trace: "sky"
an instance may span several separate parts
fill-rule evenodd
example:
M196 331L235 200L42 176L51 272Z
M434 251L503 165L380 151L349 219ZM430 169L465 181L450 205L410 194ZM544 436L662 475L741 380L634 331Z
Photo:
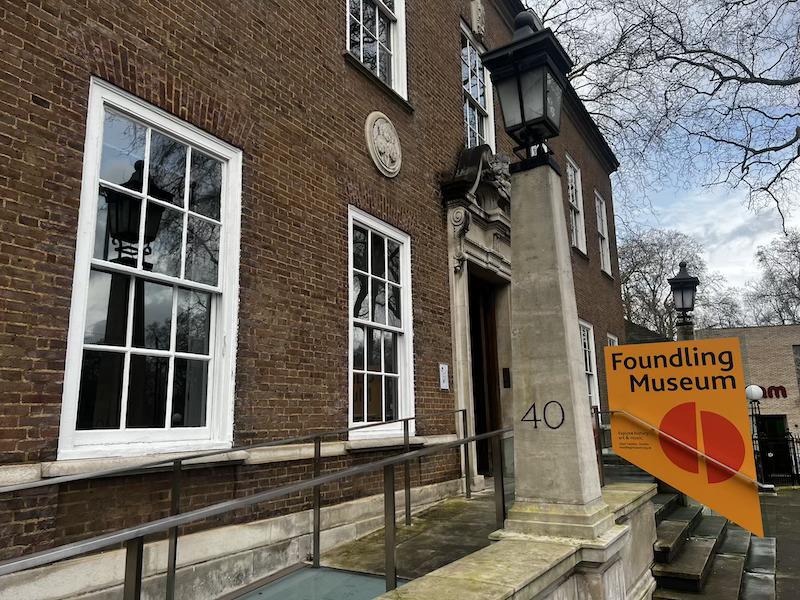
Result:
M726 279L728 285L735 288L744 287L748 281L756 281L759 271L755 261L755 254L758 246L765 245L782 234L780 214L773 208L763 209L756 213L746 208L745 193L720 186L711 188L669 189L651 197L654 214L643 213L639 218L642 224L655 228L676 229L692 237L703 246L705 259L709 270L720 272ZM800 215L787 215L787 228L800 226Z

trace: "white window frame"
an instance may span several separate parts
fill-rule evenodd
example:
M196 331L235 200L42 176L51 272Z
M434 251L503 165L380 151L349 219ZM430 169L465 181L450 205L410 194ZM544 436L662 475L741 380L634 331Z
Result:
M583 320L579 320L579 330L586 330L588 338L588 351L590 354L587 366L587 348L584 346L582 334L580 338L582 356L582 363L584 367L584 376L592 375L592 389L590 401L591 405L599 410L600 406L597 366L593 325ZM586 369L588 365L592 370ZM589 391L587 382L587 395Z
M582 191L581 172L576 162L567 153L566 157L567 183L567 192L569 208L568 221L571 244L586 254L585 214L584 213Z
M489 71L483 66L484 75L486 102L486 108L484 109L475 101L471 94L462 88L462 112L463 110L463 105L468 102L477 108L477 110L484 113L483 115L486 125L485 138L484 143L488 144L494 153L496 150L496 131L494 109L493 88ZM486 48L481 43L477 41L469 27L462 20L461 25L461 33L475 49L481 53L485 52ZM465 141L465 146L470 148L468 137Z
M597 216L598 240L600 255L600 262L601 270L610 275L612 274L608 228L606 202L600 193L595 189L595 201Z
M616 334L607 333L607 346L618 346L619 344L618 336L614 335Z
M404 99L408 100L407 82L406 33L405 0L394 0L395 4L394 12L390 10L382 0L371 0L376 6L378 11L382 12L390 19L390 43L392 55L391 66L392 74L390 87ZM357 60L363 64L363 60L352 54L350 39L350 24L351 20L349 0L345 0L344 7L346 18L345 38L347 51ZM363 4L364 0L360 0L363 14Z
M226 448L231 447L233 438L233 402L238 319L239 251L240 232L242 152L192 125L100 79L92 77L90 84L80 203L62 404L58 459L69 459L125 456ZM90 273L93 262L103 263L93 258L104 119L106 108L147 125L199 149L223 162L219 286L205 286L220 295L212 328L206 426L164 429L100 430L77 430L76 426ZM149 279L158 280L158 274L148 274ZM129 269L132 275L139 274L137 269Z
M348 427L368 425L367 421L353 422L353 326L357 324L369 325L369 321L354 318L352 308L354 300L352 296L353 256L353 238L352 234L354 222L401 244L401 328L394 328L387 326L378 326L383 329L397 331L401 333L398 345L398 388L397 419L415 417L415 401L413 367L413 319L411 284L411 240L408 234L351 205L348 209L348 306ZM367 439L374 439L403 434L403 423L392 423L385 425L377 425L349 432L350 440ZM410 436L415 434L415 420L410 420L409 425Z

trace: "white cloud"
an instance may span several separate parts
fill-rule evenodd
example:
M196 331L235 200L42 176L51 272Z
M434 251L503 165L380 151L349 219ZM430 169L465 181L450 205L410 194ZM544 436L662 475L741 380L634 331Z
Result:
M697 188L690 190L671 190L660 194L653 199L653 206L657 214L648 219L647 224L654 227L676 229L694 238L705 248L704 257L710 270L720 272L732 287L743 287L747 281L758 278L758 269L754 259L758 246L767 244L782 233L780 217L776 210L763 210L756 212L747 209L744 193L718 188L707 189ZM800 218L794 215L787 217L787 227L800 226Z

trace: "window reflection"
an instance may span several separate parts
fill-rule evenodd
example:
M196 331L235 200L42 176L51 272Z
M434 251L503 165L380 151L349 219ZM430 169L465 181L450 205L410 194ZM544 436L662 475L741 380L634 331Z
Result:
M109 273L93 269L90 273L84 343L124 346L126 333L129 286L130 276Z
M157 132L153 131L151 135L150 154L150 179L148 189L148 194L153 197L167 201L183 207L184 199L184 187L187 147L181 143Z
M80 430L101 429L114 429L120 427L121 398L124 354L89 350L84 350L79 395L76 429Z
M131 428L164 428L165 422L168 372L169 372L169 358L152 356L131 355L129 381L127 414L126 427Z
M217 286L219 244L220 240L220 226L211 222L191 215L188 218L188 223L186 257L185 274L186 279L210 285Z
M100 179L121 185L130 180L134 174L134 166L136 162L144 159L146 139L146 127L112 112L106 112L103 129L103 145L100 170ZM130 189L141 191L142 180L140 178L131 184Z
M180 276L184 213L178 210L164 207L148 201L148 213L152 210L157 210L161 213L157 235L149 247L150 251L146 257L144 263L145 269L158 273L175 277Z
M178 293L178 302L176 344L176 351L200 354L209 354L210 315L211 294L207 293L184 289L180 289Z
M220 216L220 207L222 166L221 162L194 149L192 153L190 180L189 209L212 219L219 220Z
M173 287L165 285L146 281L136 277L135 290L132 340L134 346L154 349L169 350L171 332Z
M173 427L201 427L206 425L206 406L208 379L208 362L202 361L175 358L175 365L171 423Z

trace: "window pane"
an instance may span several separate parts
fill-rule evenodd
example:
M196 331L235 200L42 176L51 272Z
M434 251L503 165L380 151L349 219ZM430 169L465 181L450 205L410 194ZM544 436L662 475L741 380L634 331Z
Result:
M384 371L387 373L398 373L397 358L397 334L390 332L383 332L384 342Z
M385 406L385 420L390 421L396 419L397 395L398 397L398 379L394 377L384 377L385 387L385 394L384 398Z
M377 34L376 27L376 8L374 3L369 0L364 0L363 7L363 24L366 30L373 35Z
M189 205L190 210L216 220L220 220L220 207L222 166L222 162L193 149L191 161Z
M384 0L384 3L387 8L393 12L394 12L395 8L395 4L394 0Z
M382 377L379 375L367 375L367 388L368 393L367 404L367 420L370 422L378 422L382 421Z
M131 355L130 360L130 367L127 414L127 428L164 428L165 420L169 358L149 356Z
M384 277L385 265L385 241L383 237L373 232L371 235L371 274L380 277Z
M382 333L379 329L368 328L367 331L368 340L367 365L367 370L372 371L381 371L381 345Z
M365 32L363 42L363 55L362 60L364 65L375 74L377 74L377 45L376 38L371 34Z
M385 298L385 282L372 278L372 321L383 324L386 323Z
M220 236L220 226L189 214L188 221L188 228L185 273L185 278L194 281L210 285L217 285L218 273L218 260Z
M386 51L385 46L379 45L379 78L388 85L391 85L391 54Z
M349 7L351 17L354 17L355 19L360 20L361 0L349 0Z
M130 279L127 275L115 274L94 270L90 272L84 342L90 344L125 345L126 337L129 283Z
M368 287L367 282L368 278L366 275L354 274L352 280L353 316L357 318L369 319Z
M168 208L148 201L146 220L145 245L145 255L143 259L143 265L145 270L172 276L179 277L182 245L183 227L183 213L178 210Z
M360 23L356 20L351 18L349 29L349 40L350 46L349 50L357 59L361 60L361 39L360 37L362 29Z
M142 190L144 159L146 140L146 127L114 113L108 111L105 117L103 131L103 145L100 172L101 179L138 191Z
M149 177L147 192L149 196L183 206L184 198L185 165L187 148L184 144L153 131L151 135Z
M360 370L364 370L364 328L360 326L353 326L353 369Z
M395 283L400 283L400 244L387 238L388 262L388 276L389 280Z
M135 285L134 307L132 341L133 346L164 350L169 350L172 318L172 303L173 287L136 278Z
M364 418L364 375L355 373L354 372L353 376L353 422L363 422Z
M354 226L353 231L353 267L365 272L367 271L367 232L360 227Z
M171 427L203 427L206 423L206 401L208 393L208 362L176 358L173 386Z
M178 289L176 344L176 351L209 355L210 318L211 294L192 290Z
M114 429L120 427L121 396L124 354L84 350L78 405L78 409L76 429L80 430L99 429Z
M95 232L95 243L94 258L114 261L134 267L138 248L140 221L141 200L130 195L107 188L101 186L101 192L98 198L98 209Z
M401 300L400 287L389 285L388 325L398 327L402 327L401 312Z
M379 15L378 30L378 37L379 41L382 45L386 46L387 49L391 49L391 37L390 39L391 24L387 17L382 14Z

